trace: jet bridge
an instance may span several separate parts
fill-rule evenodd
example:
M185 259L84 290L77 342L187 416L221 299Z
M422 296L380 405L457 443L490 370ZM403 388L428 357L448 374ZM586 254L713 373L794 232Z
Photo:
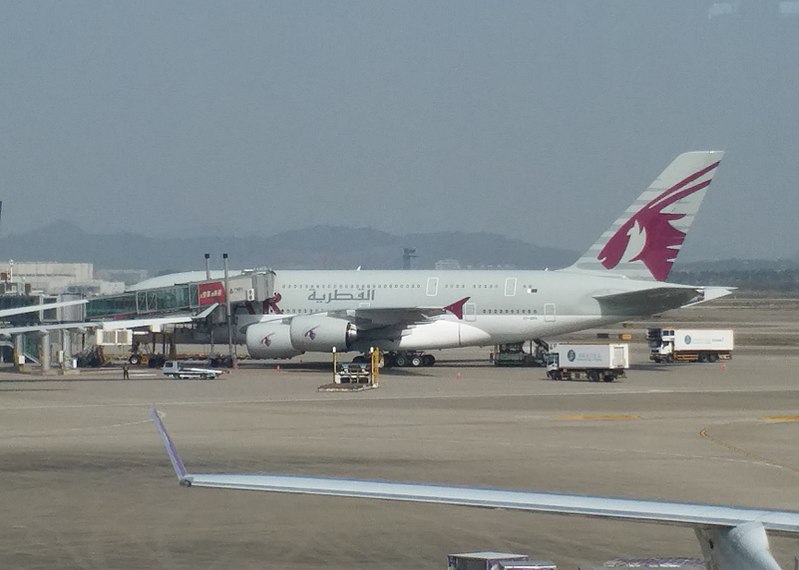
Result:
M204 309L215 303L223 304L227 301L224 280L216 279L124 293L119 295L106 296L90 299L85 308L85 315L87 320L100 320L157 316L181 312L196 312ZM270 270L256 270L229 278L229 294L231 304L249 304L255 309L260 302L262 311L274 298L274 272Z

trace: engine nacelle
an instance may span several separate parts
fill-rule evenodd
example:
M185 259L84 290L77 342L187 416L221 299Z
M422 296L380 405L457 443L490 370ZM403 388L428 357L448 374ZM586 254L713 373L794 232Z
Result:
M309 315L294 317L290 322L290 335L291 343L296 350L306 351L329 352L334 348L339 351L348 351L357 338L357 329L354 324L346 320L324 316Z
M456 321L442 319L410 327L405 330L401 336L394 340L382 339L376 343L384 350L417 350L451 348L466 346L484 346L492 343L491 336L481 329Z
M278 321L277 322L255 323L246 328L246 343L249 354L253 358L289 358L301 354L303 350L298 350L292 345L290 333L291 325Z

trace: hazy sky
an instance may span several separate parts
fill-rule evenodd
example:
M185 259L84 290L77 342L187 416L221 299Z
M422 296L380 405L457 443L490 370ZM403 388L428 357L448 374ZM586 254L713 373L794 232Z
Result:
M108 231L262 234L317 224L371 226L393 232L456 230L497 232L537 244L585 250L677 154L687 150L721 149L728 151L685 246L685 259L795 255L799 250L799 15L778 15L792 6L771 0L741 0L719 4L735 13L709 18L712 1L686 0L463 2L236 1L35 2L0 0L0 180L4 205L1 234L15 233L62 218L89 230Z

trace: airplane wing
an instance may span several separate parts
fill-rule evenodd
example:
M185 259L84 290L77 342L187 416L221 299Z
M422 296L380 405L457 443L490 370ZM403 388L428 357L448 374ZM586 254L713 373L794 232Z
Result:
M265 474L216 474L190 473L186 468L155 407L151 413L181 486L320 495L504 509L683 526L695 529L706 556L720 563L710 567L722 570L776 570L780 568L769 552L765 531L786 535L799 535L799 512L716 505L683 503L581 495L547 493L474 487L366 480Z
M131 329L142 328L158 329L164 325L188 323L206 318L219 304L215 303L196 315L178 315L167 317L159 317L110 321L95 321L60 323L46 323L15 327L0 327L0 336L34 332L45 332L57 330L81 330L101 328L105 330Z
M365 307L340 311L332 311L327 314L332 317L348 318L361 328L373 328L387 326L397 326L414 324L426 322L432 318L446 314L451 314L460 320L463 318L463 307L470 297L465 297L447 306L428 306L393 308Z
M38 312L44 310L48 310L58 308L83 304L87 303L87 300L76 300L72 301L66 301L53 303L30 305L29 306L0 310L0 317L5 317L34 312Z

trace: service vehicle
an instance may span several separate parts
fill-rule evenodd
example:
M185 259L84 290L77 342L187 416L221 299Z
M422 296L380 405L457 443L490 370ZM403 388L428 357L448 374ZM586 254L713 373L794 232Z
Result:
M215 379L225 371L211 368L184 366L180 362L176 361L166 361L163 365L161 370L164 375L170 378L189 379Z
M530 341L527 350L523 343L501 344L495 346L491 354L491 359L494 365L499 366L543 366L544 361L541 355L545 348L537 345L533 347L534 341Z
M734 331L729 329L687 329L665 328L648 328L647 333L647 339L650 349L650 360L658 363L679 361L686 362L715 362L721 359L727 360L732 358L732 351L734 347Z
M593 344L553 343L545 356L547 371L547 377L553 380L582 380L611 382L620 377L624 377L629 366L629 344Z
M470 552L447 555L447 570L557 570L555 563L548 560L531 560L527 555L521 554L487 551L482 552Z

